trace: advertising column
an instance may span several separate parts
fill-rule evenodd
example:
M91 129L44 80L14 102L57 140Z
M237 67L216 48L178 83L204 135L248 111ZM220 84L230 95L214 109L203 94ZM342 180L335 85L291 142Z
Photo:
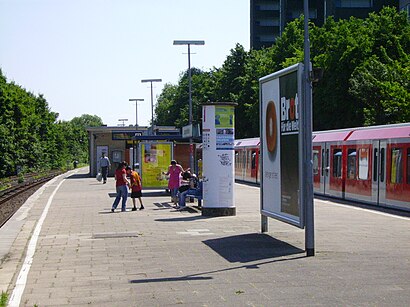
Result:
M236 208L234 202L234 110L236 103L230 102L217 102L203 104L203 158L202 162L203 166L203 200L202 215L207 216L231 216L236 214Z

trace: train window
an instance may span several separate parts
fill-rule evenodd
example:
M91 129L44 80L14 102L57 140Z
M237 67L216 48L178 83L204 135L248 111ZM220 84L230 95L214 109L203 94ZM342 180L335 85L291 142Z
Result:
M317 150L313 150L313 174L316 175L319 173L319 152Z
M359 158L358 162L359 166L359 179L362 180L366 180L368 179L369 167L369 150L366 148L361 148L359 151Z
M356 177L356 149L350 149L348 150L347 167L347 178L350 179L355 179Z
M407 151L407 166L406 164L407 172L407 184L410 184L410 148L408 148Z
M326 149L326 155L325 159L326 157L326 161L325 163L326 167L325 167L328 172L330 168L329 165L329 149ZM327 174L328 176L328 173Z
M322 149L322 154L321 169L321 176L324 176L324 167L325 169L324 165L325 157L324 153L324 149Z
M380 182L384 182L385 172L385 148L382 148L380 151Z
M341 178L342 176L342 150L340 149L334 149L333 152L333 177Z
M373 159L373 181L377 181L377 172L378 158L377 153L378 155L378 149L376 148L374 148Z
M251 169L255 169L256 167L256 152L254 151L252 151L252 156L251 165Z
M391 154L391 183L395 184L402 183L402 149L398 148L393 148Z
M238 162L239 158L238 160L239 156L239 154L236 150L235 153L235 165L236 169L238 166L239 160Z

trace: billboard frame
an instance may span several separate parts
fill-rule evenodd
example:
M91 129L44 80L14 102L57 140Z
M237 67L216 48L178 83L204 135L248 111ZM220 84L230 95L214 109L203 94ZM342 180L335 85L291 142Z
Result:
M164 177L166 176L161 174L163 172L167 172L171 161L173 159L174 153L173 146L174 146L173 142L153 142L147 141L145 142L139 142L139 153L138 151L139 156L140 166L139 170L142 178L142 186L144 190L164 189L168 189L168 180L162 179L164 182L163 184L153 185L147 185L146 182L147 178L146 173L146 166L147 164L144 150L147 145L166 145L170 146L170 155L169 159L162 164L163 165L156 168L157 176ZM155 174L151 174L151 176L155 176Z
M261 78L259 80L260 120L260 141L261 169L260 210L262 217L262 231L267 230L267 222L266 217L271 217L303 229L305 226L305 221L304 194L302 189L304 189L303 182L305 182L305 176L303 170L304 119L303 112L304 95L303 82L304 65L301 62ZM279 108L279 113L275 112L279 118L275 124L277 128L275 135L277 139L275 139L275 147L279 142L278 149L280 152L282 146L281 141L281 105L280 78L296 73L297 79L297 87L298 105L295 107L299 115L298 122L298 136L297 143L298 147L297 168L299 178L297 190L298 212L298 216L287 213L281 210L272 210L272 208L267 208L264 197L264 177L268 174L264 172L266 168L264 164L266 160L264 156L266 146L273 146L266 143L265 135L266 123L265 116L266 114L265 109L268 103L265 103L263 94L264 90L264 86L268 86L270 82L277 82L276 86L279 92L275 94L280 98L278 102L272 101L276 104L280 104L274 109ZM283 176L281 166L280 153L278 160L275 156L274 163L278 163L274 166L279 168L279 173L273 173L268 175L275 176L280 185ZM282 194L276 197L280 199L272 205L282 208ZM275 187L282 193L282 187ZM297 133L288 133L292 135Z

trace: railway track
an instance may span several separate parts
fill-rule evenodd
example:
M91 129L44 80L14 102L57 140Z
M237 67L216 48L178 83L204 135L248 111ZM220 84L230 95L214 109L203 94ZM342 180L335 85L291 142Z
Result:
M32 195L38 188L41 185L50 180L56 176L62 173L61 171L54 171L46 175L41 177L37 174L29 174L25 176L24 182L19 183L17 177L13 177L9 178L9 187L1 191L0 192L0 228L5 224L24 203L26 199Z

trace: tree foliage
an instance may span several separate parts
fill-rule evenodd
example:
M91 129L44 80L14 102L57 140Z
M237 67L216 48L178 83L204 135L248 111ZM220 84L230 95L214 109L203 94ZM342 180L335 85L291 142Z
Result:
M410 101L409 97L410 77L410 24L405 13L399 13L393 8L386 7L380 13L371 13L367 19L352 18L338 21L329 18L321 28L310 23L311 59L313 67L321 69L323 77L313 86L313 111L314 130L320 130L378 124L410 122ZM201 123L201 103L209 101L232 101L238 103L236 110L235 133L237 138L259 136L259 78L299 62L303 62L303 16L287 25L281 36L272 47L259 50L246 51L239 43L232 49L221 67L205 71L192 68L192 78L194 122ZM159 125L176 125L180 127L188 123L188 87L187 72L184 72L177 85L167 84L158 99L155 122Z
M36 96L13 82L8 82L0 69L0 177L8 176L16 174L18 170L25 172L38 171L63 167L75 160L85 163L88 161L88 137L85 128L89 126L99 126L103 123L98 116L84 115L75 118L70 121L57 121L58 114L51 111L46 100L42 94Z

